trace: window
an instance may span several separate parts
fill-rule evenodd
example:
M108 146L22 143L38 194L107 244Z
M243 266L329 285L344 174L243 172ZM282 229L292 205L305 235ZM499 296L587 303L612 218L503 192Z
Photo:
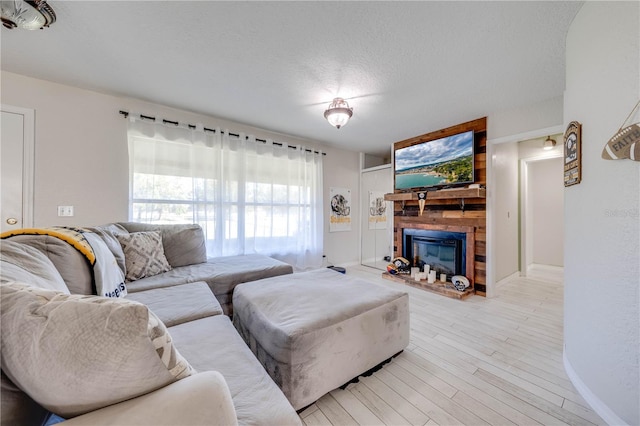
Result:
M302 269L321 266L322 260L322 155L299 148L294 149L275 145L270 141L263 143L240 135L236 137L218 131L210 132L178 126L169 127L153 122L130 120L128 131L131 173L130 178L130 220L147 223L196 223L202 226L206 236L208 256L260 253L280 259Z

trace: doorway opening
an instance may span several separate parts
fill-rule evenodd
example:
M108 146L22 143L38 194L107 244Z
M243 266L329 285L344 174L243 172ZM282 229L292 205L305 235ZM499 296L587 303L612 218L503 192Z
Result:
M520 276L538 277L562 281L563 259L564 212L563 155L562 134L554 133L549 136L557 142L555 147L549 150L542 150L547 136L497 144L493 146L492 155L495 195L492 208L494 260L494 279L497 286L509 279Z
M521 276L543 278L554 281L562 281L564 261L564 205L563 160L562 155L557 156L527 159L521 159L520 170L520 259L519 268Z

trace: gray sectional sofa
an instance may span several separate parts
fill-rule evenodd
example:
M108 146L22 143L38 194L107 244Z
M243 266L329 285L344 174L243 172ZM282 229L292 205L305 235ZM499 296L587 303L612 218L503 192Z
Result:
M202 230L194 225L155 226L132 223L116 223L90 229L112 252L114 261L123 273L128 264L117 235L132 233L159 233L170 270L126 283L128 294L123 298L107 298L87 295L95 294L94 271L82 254L67 242L49 235L18 235L0 240L2 387L0 391L2 400L1 415L2 424L41 424L51 411L66 419L68 424L300 424L299 417L282 392L265 371L231 323L233 288L240 283L292 273L291 266L267 257L257 255L207 259Z

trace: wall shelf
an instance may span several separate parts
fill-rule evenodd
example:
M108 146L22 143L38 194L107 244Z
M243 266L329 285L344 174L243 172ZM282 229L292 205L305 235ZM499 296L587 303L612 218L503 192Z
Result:
M469 198L486 198L486 188L453 188L451 189L445 189L427 192L426 200L462 199ZM405 201L418 200L418 192L394 193L385 194L384 199L387 201Z

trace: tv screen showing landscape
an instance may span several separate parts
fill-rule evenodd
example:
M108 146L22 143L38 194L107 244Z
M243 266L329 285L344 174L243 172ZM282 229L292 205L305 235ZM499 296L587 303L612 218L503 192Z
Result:
M398 149L395 152L395 189L425 188L436 186L443 186L467 183L473 183L474 179L473 168L473 158L474 134L472 130L467 132Z

